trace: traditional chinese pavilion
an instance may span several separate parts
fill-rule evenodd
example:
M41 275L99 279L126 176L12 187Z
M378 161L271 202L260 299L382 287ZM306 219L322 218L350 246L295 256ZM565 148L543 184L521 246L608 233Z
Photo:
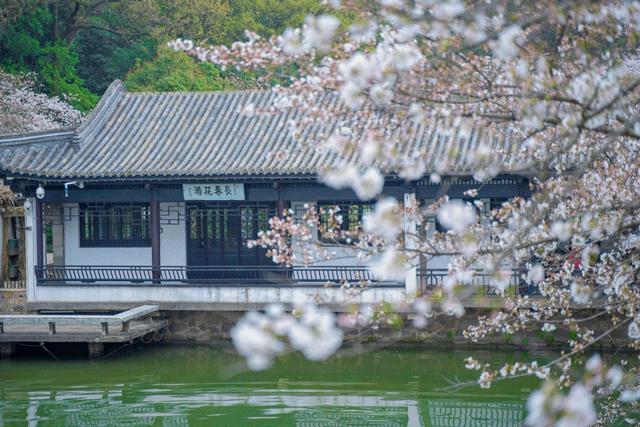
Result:
M329 155L291 140L286 123L300 114L296 111L250 116L241 113L242 107L252 102L257 108L271 106L276 96L269 91L249 91L198 93L129 93L118 80L111 85L92 114L78 127L37 133L0 137L0 174L13 191L25 196L26 277L28 300L34 308L83 303L133 303L155 301L167 306L186 303L245 309L268 302L291 302L302 296L319 296L328 302L342 302L346 295L335 287L327 287L327 282L374 280L367 266L348 256L309 267L287 267L273 264L263 248L246 246L246 241L268 226L268 219L287 207L299 214L306 203L322 206L340 206L345 218L343 227L354 227L372 204L359 202L351 190L333 190L318 182L315 171L333 161ZM432 200L446 193L452 198L461 198L468 188L480 188L478 196L487 209L509 198L528 195L528 180L524 176L502 175L481 186L470 177L468 155L482 140L508 154L514 147L503 141L487 141L479 131L466 136L440 132L437 127L425 127L405 151L425 150L431 154L429 172L454 149L457 154L451 173L438 186L425 179L407 183L390 172L385 179L384 193L402 199ZM395 301L446 274L447 259L439 259L409 270L402 282L377 282L356 297L359 302ZM311 127L302 136L310 138L323 130Z

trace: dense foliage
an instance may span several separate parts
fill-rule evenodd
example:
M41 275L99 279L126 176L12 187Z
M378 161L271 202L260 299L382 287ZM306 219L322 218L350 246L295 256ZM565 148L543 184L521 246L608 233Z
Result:
M75 69L78 64L78 54L55 35L56 27L56 19L49 9L44 7L39 7L31 10L26 10L12 22L8 22L0 36L0 66L10 72L35 72L40 86L48 94L61 97L83 111L91 109L97 101L97 96L89 91Z
M170 52L160 47L176 37L188 37L202 42L214 44L230 44L245 37L245 29L266 37L281 33L286 27L300 25L307 14L321 12L323 8L318 0L112 0L24 0L0 2L0 68L12 74L34 73L37 89L51 96L57 96L85 113L93 108L108 85L115 79L124 80L131 91L215 90L254 87L255 74L235 71L222 72L219 66L198 64L187 56Z
M198 63L186 54L168 49L163 47L159 49L157 57L152 62L139 62L129 73L125 82L128 90L135 91L215 91L248 88L253 88L255 83L252 77L254 73L241 73L236 71L222 72L218 66L210 63Z

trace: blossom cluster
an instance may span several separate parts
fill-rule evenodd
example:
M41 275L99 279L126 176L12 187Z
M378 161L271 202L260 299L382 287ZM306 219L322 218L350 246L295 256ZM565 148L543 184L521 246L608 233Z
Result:
M530 396L527 403L528 415L524 423L529 426L549 426L553 425L570 426L583 426L594 425L598 420L594 399L595 394L601 398L615 394L619 395L617 400L624 400L625 390L620 395L620 388L625 380L625 372L618 366L607 368L598 354L593 354L585 364L585 371L582 381L575 382L564 395L554 382L547 381L542 388L533 392ZM620 414L615 414L614 419L618 418Z
M253 311L249 312L241 318L231 331L230 335L236 348L241 355L245 356L250 370L262 370L271 366L275 357L293 349L302 352L306 358L316 361L323 360L332 355L342 344L342 331L337 327L334 314L326 309L319 308L312 304L305 304L295 308L292 313L288 313L282 305L273 304L266 307L264 313Z
M596 368L586 366L587 376L579 379L570 369L575 358L612 333L624 333L631 349L640 349L640 124L640 77L636 41L640 30L640 3L632 1L574 2L547 1L513 6L512 2L415 1L411 2L383 0L359 12L362 19L343 32L336 18L325 15L309 17L302 28L288 28L281 37L265 40L249 34L249 40L227 47L197 47L186 41L173 42L173 47L217 64L268 71L286 64L295 64L301 75L291 76L289 86L273 88L280 96L271 110L296 112L289 124L291 137L334 160L319 172L320 180L334 189L351 189L359 199L375 201L374 211L365 217L355 236L340 229L342 212L332 209L328 229L322 230L333 242L315 240L320 216L314 205L302 215L287 214L272 220L271 229L255 242L268 248L274 261L292 264L331 259L336 247L352 249L360 261L369 262L378 279L395 279L439 256L449 258L448 276L408 297L416 327L427 327L432 316L465 314L465 299L477 297L478 269L489 279L490 295L499 299L499 308L481 316L463 334L474 343L496 334L533 330L548 337L567 333L570 352L542 368L533 363L478 369L480 386L517 375L536 375L556 383L531 395L529 424L589 425L598 421L594 401L604 382L611 386L616 378L594 380ZM481 199L485 186L500 174L526 176L532 193L489 207ZM405 180L408 186L435 184L442 190L436 200L395 199L384 194L385 178ZM479 185L456 199L447 195L448 187L461 175L474 178ZM640 397L633 385L619 390L624 399L607 400L618 410ZM378 321L364 309L341 320L343 325ZM519 285L535 290L535 296L518 294L509 278L515 268ZM590 319L607 319L612 328L597 334ZM311 137L308 129L329 129Z
M34 88L35 84L26 76L15 76L0 71L0 135L14 134L28 132L33 132L77 125L82 120L82 114L64 101L57 97L50 97L45 94L37 93Z

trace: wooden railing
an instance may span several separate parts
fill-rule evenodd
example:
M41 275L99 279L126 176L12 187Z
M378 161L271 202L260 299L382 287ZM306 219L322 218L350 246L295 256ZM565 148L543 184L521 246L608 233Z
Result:
M363 282L377 282L369 268L365 266L316 266L312 267L258 266L164 266L157 268L149 266L125 266L50 265L36 268L37 285L62 285L79 284L83 285L102 284L143 285L159 285L184 284L218 286L243 284L247 285L322 286L329 282L335 283L348 282L352 283ZM405 285L399 282L378 282L377 285L401 287Z
M19 281L1 281L0 284L0 290L23 290L27 287L26 286L24 279Z

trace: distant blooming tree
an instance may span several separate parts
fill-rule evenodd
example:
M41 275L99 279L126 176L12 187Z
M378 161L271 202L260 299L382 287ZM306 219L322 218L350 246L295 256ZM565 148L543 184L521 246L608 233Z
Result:
M64 101L56 97L51 97L45 94L37 93L34 89L34 84L28 78L9 74L0 71L0 135L39 131L76 125L82 120L82 114Z
M478 371L480 385L523 375L536 375L546 383L528 398L528 426L578 426L638 421L640 382L637 360L608 366L597 356L587 357L592 347L613 334L627 337L631 351L640 351L640 81L637 46L640 35L640 3L636 1L490 1L381 0L362 11L362 2L332 6L359 10L360 20L346 29L331 15L309 16L302 28L287 29L281 37L265 40L249 33L249 40L226 47L199 47L187 40L175 40L170 46L225 67L278 71L293 64L298 71L288 87L275 88L282 96L266 112L246 105L247 115L292 109L303 113L290 124L292 137L339 159L318 174L332 188L351 188L360 199L377 201L357 231L341 229L342 213L337 209L320 210L311 205L301 221L291 213L271 220L271 228L253 243L269 247L275 262L308 264L331 257L335 247L350 248L364 261L369 260L379 278L393 279L432 257L451 256L449 275L435 288L409 297L416 327L425 327L434 316L463 316L465 299L474 293L473 277L478 267L492 275L496 293L502 296L502 306L463 332L474 343L490 335L530 330L552 335L558 327L569 331L569 349L547 365L529 362L490 367L469 357L466 368ZM290 314L277 307L245 317L233 332L234 342L255 369L268 367L274 357L294 348L315 360L327 357L339 346L344 328L397 320L397 308L385 304L337 317L314 306L302 306ZM428 204L382 196L385 174L392 172L408 181L424 178L447 187L447 177L456 172L459 151L451 150L435 164L428 163L434 153L406 150L419 133L433 127L462 139L476 141L466 161L475 180L485 182L506 171L531 175L532 196L485 208L472 189L464 200L450 200L445 196ZM539 290L542 299L507 292L512 267L522 267L522 280ZM309 141L304 130L317 124L334 131ZM321 230L329 239L313 240L321 216L330 218ZM490 208L490 221L478 221L478 212ZM435 216L443 229L433 233L416 231L433 229ZM593 319L610 328L595 332ZM324 102L329 95L341 102Z

